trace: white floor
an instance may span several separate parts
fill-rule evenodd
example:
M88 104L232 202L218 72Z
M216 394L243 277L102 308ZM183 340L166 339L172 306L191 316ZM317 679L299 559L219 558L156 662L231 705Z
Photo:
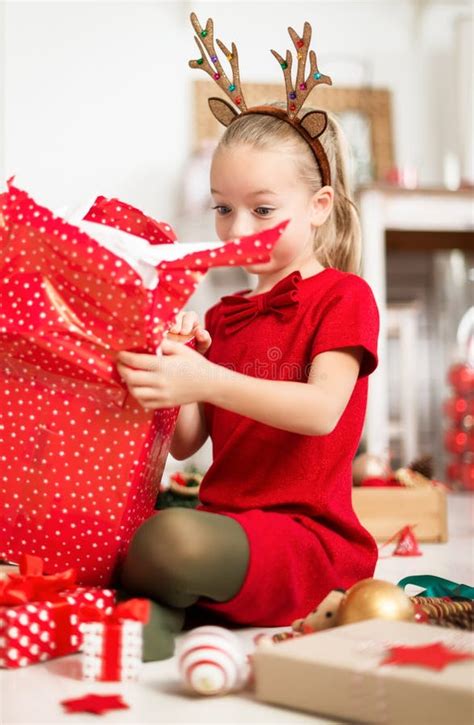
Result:
M75 655L20 670L0 672L0 723L7 725L11 723L69 723L73 725L93 722L95 716L87 714L66 715L59 703L63 699L79 697L87 693L120 693L130 706L129 710L111 712L103 716L107 723L255 723L320 723L335 722L287 710L268 706L256 701L251 691L215 698L196 698L183 693L177 672L175 659L146 664L140 683L125 685L118 683L85 683L75 678L79 657ZM452 494L449 501L449 542L445 544L421 544L423 556L410 558L396 557L379 559L375 577L395 582L409 574L433 574L467 584L474 584L473 542L474 526L474 497L467 494ZM248 630L238 633L248 650L252 651L252 639L257 630ZM383 550L384 555L393 550L390 545Z

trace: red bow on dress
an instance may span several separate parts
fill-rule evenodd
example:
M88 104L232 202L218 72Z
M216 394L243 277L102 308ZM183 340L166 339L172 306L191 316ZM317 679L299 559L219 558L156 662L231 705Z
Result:
M242 328L259 314L270 312L275 313L281 320L288 319L293 316L299 303L298 292L298 285L302 275L296 270L278 282L269 292L260 294L254 297L246 298L239 295L230 295L220 298L225 307L223 314L226 332L234 332Z

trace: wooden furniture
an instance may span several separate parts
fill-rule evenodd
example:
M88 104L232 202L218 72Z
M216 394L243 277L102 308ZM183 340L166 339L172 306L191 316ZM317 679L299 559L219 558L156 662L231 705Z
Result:
M364 435L368 452L388 459L390 422L388 398L387 349L388 329L386 275L386 249L388 240L391 244L400 244L413 249L437 249L441 243L444 249L455 248L474 249L474 189L452 191L440 188L421 189L405 189L379 184L360 187L357 196L357 202L360 212L363 235L363 276L371 286L380 310L379 366L370 378L368 404Z
M370 131L370 151L372 170L371 179L382 179L393 166L394 158L392 128L391 93L386 89L375 89L367 87L341 88L318 86L307 107L319 108L337 114L353 112L361 114L367 119ZM227 98L223 91L212 81L195 80L193 84L194 104L194 148L198 149L205 140L219 138L224 131L223 127L214 117L208 107L208 97L216 97ZM285 88L283 83L266 83L244 82L243 89L248 106L261 105L285 100Z
M377 541L385 541L407 525L415 527L414 533L418 541L425 542L444 542L448 541L446 491L443 485L436 484L413 488L393 487L353 487L352 500L354 510L362 524L372 535Z

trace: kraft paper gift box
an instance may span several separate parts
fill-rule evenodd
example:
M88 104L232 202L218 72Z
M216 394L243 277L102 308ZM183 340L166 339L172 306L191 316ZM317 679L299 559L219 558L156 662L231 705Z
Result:
M109 589L76 586L76 573L73 568L50 577L42 575L43 563L40 558L29 556L22 557L21 574L5 574L0 583L0 667L12 669L23 667L53 658L78 652L82 645L83 635L81 628L80 611L83 606L92 607L104 616L110 615L114 609L115 592Z
M253 657L256 697L262 701L305 711L338 720L397 725L471 725L474 715L473 685L474 681L474 635L469 632L452 630L424 624L396 621L368 620L290 639L270 647L258 648ZM449 663L442 671L419 665L382 664L392 647L429 645L441 642L451 650L468 654L471 658Z
M270 252L288 222L262 233L225 243L177 244L170 225L159 223L124 202L99 197L84 218L68 221L55 215L9 182L7 191L0 195L0 559L15 563L25 551L42 557L48 574L73 566L78 571L78 583L104 586L111 582L136 528L153 512L179 408L145 411L123 386L116 369L116 352L126 350L154 354L170 326L209 267L247 264L270 259Z
M448 541L447 516L447 498L446 487L441 483L433 481L421 486L412 487L396 486L386 486L374 487L354 486L352 490L352 501L354 510L363 525L377 541L384 541L406 525L416 526L415 533L419 542L444 542Z

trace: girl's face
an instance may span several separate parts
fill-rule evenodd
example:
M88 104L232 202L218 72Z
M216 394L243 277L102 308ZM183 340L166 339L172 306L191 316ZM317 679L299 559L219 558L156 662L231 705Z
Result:
M250 272L283 270L296 263L300 266L310 260L314 260L313 243L315 228L324 222L332 208L333 190L327 186L313 194L298 177L295 160L289 155L276 151L255 149L251 146L242 144L229 148L219 149L214 156L211 168L211 192L216 213L216 233L221 241L253 234L274 226L288 218L290 222L273 249L271 262L253 264L243 268Z

